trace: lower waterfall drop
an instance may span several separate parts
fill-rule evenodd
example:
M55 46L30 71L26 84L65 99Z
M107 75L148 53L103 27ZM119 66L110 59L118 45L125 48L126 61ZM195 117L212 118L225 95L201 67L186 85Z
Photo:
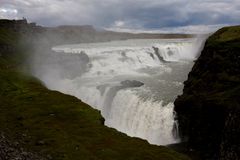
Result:
M119 91L113 101L109 116L106 120L105 124L110 127L113 127L122 132L126 133L130 136L146 139L152 144L159 144L164 145L178 142L178 139L175 139L171 133L173 128L174 122L173 107L173 103L170 103L164 106L162 101L158 102L150 98L144 99L139 98L133 91L129 90L123 90Z

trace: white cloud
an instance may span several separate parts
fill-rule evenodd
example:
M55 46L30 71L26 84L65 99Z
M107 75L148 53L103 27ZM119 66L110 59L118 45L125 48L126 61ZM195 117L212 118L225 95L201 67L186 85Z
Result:
M17 9L5 8L0 8L0 18L5 19L12 19L19 18L17 17L18 11Z

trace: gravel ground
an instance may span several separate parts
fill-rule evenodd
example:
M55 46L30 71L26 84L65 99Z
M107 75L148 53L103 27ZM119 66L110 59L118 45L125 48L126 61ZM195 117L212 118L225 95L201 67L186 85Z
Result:
M28 152L23 149L19 144L18 142L13 142L15 143L10 142L4 135L4 134L0 132L0 160L48 160L45 158L41 157L35 153Z

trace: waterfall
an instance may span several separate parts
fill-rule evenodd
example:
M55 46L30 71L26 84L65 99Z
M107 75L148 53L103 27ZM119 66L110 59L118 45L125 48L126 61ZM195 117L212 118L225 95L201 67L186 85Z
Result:
M66 45L53 47L53 56L44 56L35 58L34 74L44 82L48 88L72 95L77 97L91 106L101 111L102 116L105 118L105 125L116 129L130 136L137 137L148 140L150 144L165 145L178 142L178 127L173 110L173 101L176 96L181 93L183 87L182 83L185 79L190 69L186 70L183 66L190 66L198 54L200 47L196 44L194 39L188 39L186 40L134 40L120 41L101 43L86 44Z
M105 125L112 127L118 126L115 128L122 132L126 133L131 136L143 138L148 140L152 144L159 144L164 145L172 143L176 143L178 140L171 134L173 127L174 122L173 107L173 103L171 103L164 105L162 101L154 101L152 98L142 99L135 94L134 91L128 90L119 91L113 101L109 116L106 120Z

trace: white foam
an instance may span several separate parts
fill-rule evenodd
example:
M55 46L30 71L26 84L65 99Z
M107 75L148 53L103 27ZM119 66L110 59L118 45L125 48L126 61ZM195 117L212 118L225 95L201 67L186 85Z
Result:
M170 103L164 106L162 101L155 101L151 98L143 99L139 98L134 91L128 90L119 91L113 101L109 116L106 120L105 124L110 127L115 128L120 131L126 133L130 136L143 138L148 140L151 144L164 145L178 142L178 138L176 140L172 133L174 122L173 107L173 103Z

